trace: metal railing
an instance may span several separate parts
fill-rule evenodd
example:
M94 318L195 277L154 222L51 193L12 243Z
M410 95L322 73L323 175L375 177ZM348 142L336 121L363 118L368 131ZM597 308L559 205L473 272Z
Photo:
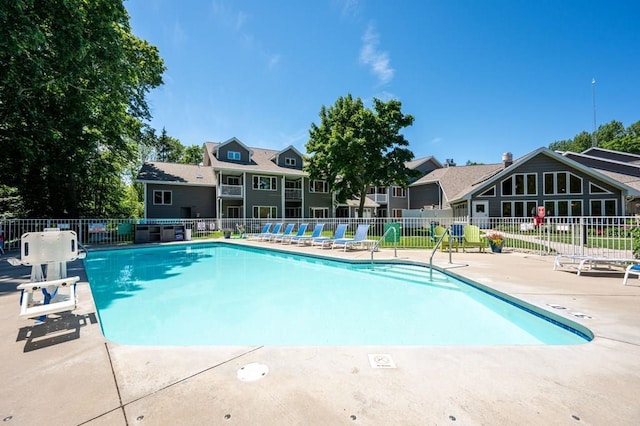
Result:
M239 227L247 233L259 232L266 222L277 222L294 223L297 229L300 223L308 223L308 229L312 229L318 223L324 223L325 234L332 233L340 222L349 224L348 233L353 233L359 224L366 223L370 225L368 239L380 239L378 247L432 250L435 246L434 231L437 225L449 228L455 224L466 224L467 221L449 218L250 218L128 219L104 219L0 219L0 226L7 249L18 248L21 236L27 232L37 232L50 227L74 230L78 235L78 241L85 246L133 244L135 240L135 225L140 224L169 224L184 225L193 239L213 238L222 236L221 230L228 230L240 237ZM504 249L546 255L564 254L622 258L634 257L634 235L639 234L637 217L586 217L547 217L540 223L534 222L532 218L485 218L479 223L482 233L499 232L504 238ZM385 226L391 224L400 229L394 243L384 241Z
M373 255L374 257L374 253L378 248L380 244L385 238L390 231L393 231L394 237L394 257L397 257L397 241L398 241L396 228L393 226L391 226L387 228L387 229L383 234L375 243L370 249L371 255L371 264L373 265L374 260Z

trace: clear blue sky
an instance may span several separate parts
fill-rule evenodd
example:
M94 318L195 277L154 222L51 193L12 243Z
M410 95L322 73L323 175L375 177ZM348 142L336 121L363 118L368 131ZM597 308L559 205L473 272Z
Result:
M370 107L372 98L401 100L404 113L415 116L415 124L403 131L416 158L432 155L442 162L451 157L461 166L469 160L486 163L500 162L502 152L511 151L515 159L537 148L593 129L593 87L595 91L596 119L598 126L617 119L627 127L640 119L640 1L536 0L372 0L275 0L127 0L125 4L130 14L133 33L158 47L168 69L164 76L164 85L154 90L149 98L153 116L152 124L159 132L163 127L186 146L236 137L249 146L279 149L292 145L304 152L311 122L319 123L320 107L333 105L337 98L351 93Z

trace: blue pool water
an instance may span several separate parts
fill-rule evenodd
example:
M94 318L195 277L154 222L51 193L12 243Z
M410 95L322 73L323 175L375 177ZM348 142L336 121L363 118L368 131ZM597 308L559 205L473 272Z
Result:
M417 266L385 264L355 264L231 245L215 244L189 244L93 252L84 260L86 270L104 334L108 339L121 344L142 345L473 345L581 344L589 339L573 330L563 327L438 271L430 279L428 269Z

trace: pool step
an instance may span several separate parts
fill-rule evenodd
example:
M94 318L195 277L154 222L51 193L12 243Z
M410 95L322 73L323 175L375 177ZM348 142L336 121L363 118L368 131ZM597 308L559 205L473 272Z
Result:
M363 269L366 273L381 277L386 277L421 284L444 286L449 287L453 289L457 288L455 285L451 284L449 278L438 271L434 271L433 277L430 277L429 270L428 268L412 266L410 265L385 265L383 266L374 266L373 269Z

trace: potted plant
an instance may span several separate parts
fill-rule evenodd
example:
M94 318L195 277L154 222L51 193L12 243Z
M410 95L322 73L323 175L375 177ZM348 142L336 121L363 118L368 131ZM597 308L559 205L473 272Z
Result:
M497 253L501 253L504 243L504 236L497 232L491 232L485 235L485 236L491 248L492 252Z

